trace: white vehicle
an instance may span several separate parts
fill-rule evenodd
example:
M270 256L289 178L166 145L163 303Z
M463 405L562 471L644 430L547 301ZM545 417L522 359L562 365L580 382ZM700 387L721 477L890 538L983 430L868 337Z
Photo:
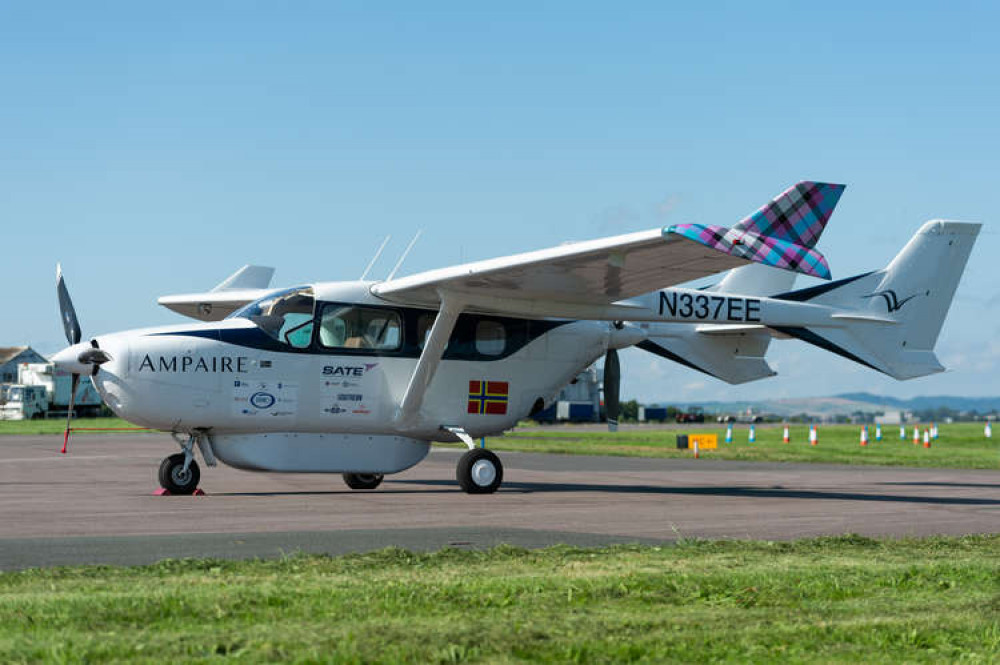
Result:
M0 420L28 420L44 418L48 410L49 403L46 389L41 386L32 386L17 384L7 384L0 396Z
M6 384L0 397L0 420L27 420L44 418L53 413L61 413L67 411L71 402L70 391L73 383L71 373L63 369L56 369L52 363L21 363L18 367L18 384ZM95 415L102 405L102 401L93 383L77 383L75 400L72 400L74 415Z
M45 412L60 412L68 409L71 401L70 396L72 385L72 377L70 372L56 367L53 363L20 363L18 367L18 383L27 386L42 387L44 391L46 402ZM92 384L88 382L78 385L73 403L75 415L96 415L102 404L101 398Z
M802 339L902 380L943 370L932 350L980 225L941 221L927 222L885 269L816 287L769 296L667 287L755 262L829 279L827 260L812 247L844 187L803 181L732 228L687 224L578 243L386 280L317 283L273 291L218 320L102 335L81 343L80 327L59 270L56 285L69 346L54 358L56 365L78 375L88 374L107 405L118 415L140 425L184 435L181 452L163 460L159 480L170 493L193 493L200 479L195 447L210 467L220 460L237 468L266 471L340 473L352 489L374 489L386 475L404 470L423 460L432 441L463 441L469 449L457 464L458 483L469 493L493 493L503 481L502 463L492 451L476 447L475 438L501 432L543 407L575 375L605 354L605 396L610 421L618 417L618 349L634 345L734 382L773 375L762 354L772 334ZM222 316L216 299L209 313L198 307L204 294L173 298L173 306L190 305L204 317Z

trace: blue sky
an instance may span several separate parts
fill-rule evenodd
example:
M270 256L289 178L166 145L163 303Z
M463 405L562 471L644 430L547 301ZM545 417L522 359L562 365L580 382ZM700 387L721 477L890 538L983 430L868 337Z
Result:
M624 396L675 401L829 394L855 389L901 396L938 393L1000 395L1000 286L995 265L1000 243L992 212L1000 175L1000 45L994 36L1000 13L993 3L877 3L802 6L798 3L728 3L670 8L667 3L503 3L502 9L453 4L225 3L0 3L0 215L5 283L0 345L28 343L47 353L63 345L53 284L55 261L62 262L86 335L182 320L154 303L158 295L208 289L247 261L277 267L275 284L356 278L386 233L394 238L377 274L384 275L416 229L425 230L403 273L678 222L731 224L800 178L843 182L849 186L820 245L838 278L884 265L926 219L945 217L986 223L937 347L947 373L902 384L795 341L776 342L769 357L781 376L735 388L634 350L623 355Z

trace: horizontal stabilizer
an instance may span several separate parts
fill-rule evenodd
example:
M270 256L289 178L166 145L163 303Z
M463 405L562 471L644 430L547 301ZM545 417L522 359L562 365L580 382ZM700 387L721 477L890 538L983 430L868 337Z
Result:
M764 358L770 338L769 332L734 332L726 335L714 334L707 336L694 330L689 324L665 323L655 325L648 339L637 344L638 348L671 360L731 384L739 384L776 375Z

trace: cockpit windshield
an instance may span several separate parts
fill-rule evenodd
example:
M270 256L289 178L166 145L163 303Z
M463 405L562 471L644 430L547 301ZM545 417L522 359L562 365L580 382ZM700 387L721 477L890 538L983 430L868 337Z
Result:
M271 337L294 348L305 348L310 345L312 337L315 298L311 287L300 287L273 292L259 299L230 314L228 318L247 318Z

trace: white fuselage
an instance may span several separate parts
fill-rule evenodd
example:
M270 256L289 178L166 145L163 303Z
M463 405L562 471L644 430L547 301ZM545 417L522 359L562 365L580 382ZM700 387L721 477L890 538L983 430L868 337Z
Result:
M452 358L447 351L426 392L418 417L403 424L396 414L418 359L417 354L397 351L308 349L283 348L275 341L261 345L263 337L254 323L243 318L123 332L99 337L99 343L112 357L92 379L105 401L117 415L147 427L178 432L205 430L215 435L285 432L396 435L428 440L454 440L441 425L461 427L474 437L499 432L527 416L540 401L547 404L560 388L607 350L610 331L608 323L589 321L550 321L542 333L507 341L511 351L494 358L476 357ZM327 302L395 307L368 294L366 284L334 284L317 293L317 308ZM476 395L469 382L506 382L506 405L481 413L470 406Z

